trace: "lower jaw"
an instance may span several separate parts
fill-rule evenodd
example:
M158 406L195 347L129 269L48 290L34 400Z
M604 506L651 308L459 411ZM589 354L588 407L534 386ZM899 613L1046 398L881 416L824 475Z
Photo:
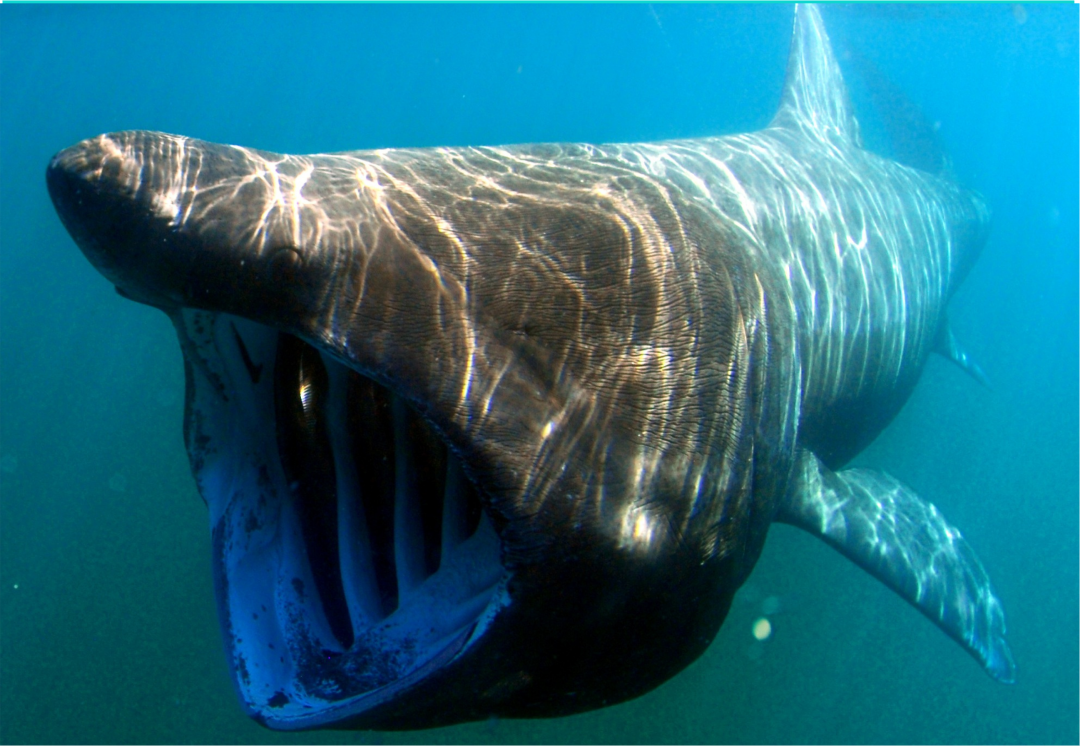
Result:
M226 649L242 702L252 717L276 729L310 728L349 718L391 700L454 659L480 637L500 607L507 577L501 565L499 538L455 455L448 451L427 423L396 395L298 339L237 317L186 310L174 317L184 351L189 383L185 433L196 479L211 512L215 585Z

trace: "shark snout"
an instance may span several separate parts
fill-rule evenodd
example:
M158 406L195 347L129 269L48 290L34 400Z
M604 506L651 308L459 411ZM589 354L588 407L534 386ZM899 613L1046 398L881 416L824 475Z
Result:
M47 169L46 180L50 194L67 227L102 230L108 226L107 219L134 218L133 207L141 201L153 216L163 212L159 192L163 178L175 184L174 158L168 158L168 151L175 150L181 138L173 138L167 143L160 134L135 131L107 134L85 140L61 151L54 156Z
M104 136L79 143L56 154L47 168L46 179L48 191L60 218L77 243L94 265L107 273L112 263L100 244L106 237L101 233L120 217L115 213L116 191L110 180L102 178L109 160L106 149L101 145Z
M274 192L253 174L249 151L156 132L134 131L107 134L83 141L56 154L46 170L48 190L62 222L91 263L126 297L166 309L188 306L243 313L250 305L267 305L261 293L282 275L281 268L298 253L284 250L293 246L291 226L261 224L262 209L245 212L251 182L258 181L255 191Z
M83 141L56 154L47 168L46 181L49 193L62 222L91 263L125 295L155 305L169 305L167 285L160 282L163 272L172 272L175 252L156 250L168 232L169 218L160 211L160 195L153 186L155 171L161 171L154 153L161 150L145 133L132 132L104 135Z
M70 186L101 184L113 188L127 186L133 192L141 180L145 160L141 154L142 147L136 132L101 135L78 143L57 153L50 162L47 174L47 182L51 191L64 178Z

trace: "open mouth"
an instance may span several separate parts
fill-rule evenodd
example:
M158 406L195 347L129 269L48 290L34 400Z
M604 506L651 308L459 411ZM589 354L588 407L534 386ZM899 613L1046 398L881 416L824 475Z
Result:
M274 728L306 728L359 715L395 697L453 660L481 636L500 606L505 579L498 536L460 462L421 415L395 393L297 338L236 316L185 309L173 316L184 352L187 381L185 435L193 472L211 513L215 583L226 648L243 704L252 716Z

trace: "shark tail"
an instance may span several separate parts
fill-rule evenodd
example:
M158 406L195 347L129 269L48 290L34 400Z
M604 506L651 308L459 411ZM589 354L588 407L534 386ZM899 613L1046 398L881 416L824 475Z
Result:
M858 468L832 472L808 451L803 450L796 468L795 482L788 500L781 508L776 520L794 525L819 537L898 593L974 656L992 678L1005 683L1014 683L1016 667L1005 637L1005 620L1002 606L979 559L957 529L951 526L934 506L920 499L910 489L884 473Z

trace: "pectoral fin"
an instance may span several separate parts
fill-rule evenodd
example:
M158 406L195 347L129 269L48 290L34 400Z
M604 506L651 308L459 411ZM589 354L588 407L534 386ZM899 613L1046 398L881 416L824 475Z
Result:
M947 319L943 319L936 338L933 350L950 360L984 386L992 390L988 377L976 361L963 347L953 332Z
M959 531L950 525L932 504L922 501L910 489L886 474L858 468L832 472L808 451L802 451L790 500L782 507L777 519L815 534L901 595L977 658L992 677L1007 684L1015 680L1015 664L1006 641L1004 611L979 560Z

